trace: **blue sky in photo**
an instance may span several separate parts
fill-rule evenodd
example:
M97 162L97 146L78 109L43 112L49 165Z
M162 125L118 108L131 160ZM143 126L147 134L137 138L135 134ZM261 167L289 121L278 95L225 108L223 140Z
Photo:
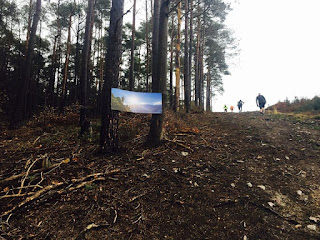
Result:
M137 92L129 91L116 88L112 88L112 92L115 97L124 97L124 104L127 105L162 105L162 94L160 93L155 93Z

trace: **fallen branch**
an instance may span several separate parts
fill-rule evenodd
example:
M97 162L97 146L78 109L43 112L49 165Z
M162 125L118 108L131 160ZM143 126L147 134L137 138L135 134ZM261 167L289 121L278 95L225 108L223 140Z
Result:
M210 145L204 138L200 137L205 143L205 146L210 148L211 149L216 149Z
M76 183L81 183L76 186L61 190L56 192L56 193L60 194L80 188L85 185L89 183L92 183L96 181L105 180L105 178L103 177L98 177L104 175L109 175L120 172L120 169L115 169L117 170L113 170L106 173L99 173L91 174L79 179L73 179L70 181L72 182L70 186L71 186ZM2 217L12 213L14 211L20 208L30 202L40 197L44 194L63 185L66 185L70 183L70 182L61 182L54 185L51 185L47 186L40 190L34 193L32 196L28 197L23 201L16 206L0 215L0 217ZM90 181L85 181L93 177L94 179Z
M17 209L18 209L30 202L38 198L43 194L62 185L65 183L57 183L59 184L51 185L47 186L33 194L32 196L28 197L22 202L18 204L18 205L7 211L3 213L0 217L3 217L9 214L10 214Z
M39 184L44 180L43 175L41 172L41 179L37 184L33 185L24 186L16 188L11 189L11 191L13 191L19 189L19 190L30 188L37 188L37 187L42 189L43 187ZM0 195L0 200L6 198L23 197L21 196L31 195L34 193L32 192L28 193L24 193L22 194L20 190L19 193L17 194L13 194L9 195L9 194L1 196Z
M49 170L58 166L60 166L65 163L68 163L64 160L59 163L54 164L51 166L39 169L32 170L32 171L28 173L31 174L32 174L45 171L48 170ZM0 184L4 184L3 183L11 181L24 176L27 173L25 172L15 175L11 176L8 178L1 180L0 179Z
M105 173L97 173L91 174L79 179L72 179L71 181L74 183L86 181L88 179L93 177L96 178L99 176L104 175L106 176L111 175L115 173L117 173L121 171L120 169L116 169Z
M19 190L18 194L20 194L24 186L24 183L29 174L29 173L31 169L34 165L35 163L41 159L43 158L41 157L39 158L38 158L31 164L27 170L27 171L23 178L21 182L20 190ZM44 157L47 157L47 154L45 154Z
M3 199L7 198L22 197L28 195L30 195L30 193L26 193L20 194L22 193L18 194L20 193L16 194L6 195L0 196L0 200Z
M167 138L165 140L169 142L175 143L176 144L189 150L192 152L194 151L194 150L187 146L181 143L174 140L171 140Z
M58 194L62 194L66 192L70 192L74 190L78 189L88 184L91 184L95 182L96 181L102 181L106 179L103 177L99 177L101 178L96 178L90 181L83 182L77 185L78 186L71 187L67 189L63 189L57 192Z

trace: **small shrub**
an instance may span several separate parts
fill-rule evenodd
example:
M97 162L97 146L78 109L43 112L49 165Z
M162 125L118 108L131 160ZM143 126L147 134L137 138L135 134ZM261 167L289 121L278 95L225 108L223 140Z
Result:
M313 110L317 111L320 110L320 97L316 96L312 99L312 102Z

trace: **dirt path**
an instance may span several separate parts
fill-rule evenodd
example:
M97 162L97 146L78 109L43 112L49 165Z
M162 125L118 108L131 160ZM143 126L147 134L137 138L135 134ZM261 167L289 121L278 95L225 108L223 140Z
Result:
M84 150L77 157L77 161L66 164L46 176L45 182L65 182L69 179L82 177L94 173L119 169L116 174L64 193L50 192L37 201L15 212L7 223L2 219L2 236L9 239L15 239L19 236L28 239L320 239L320 146L319 121L312 120L302 121L252 113L214 113L212 114L193 114L186 117L183 123L177 125L167 122L167 140L163 146L153 149L144 147L139 136L130 141L123 143L123 149L130 149L113 156L102 156L91 154L92 148L86 152L85 147L80 145L76 148ZM17 199L0 201L4 211L17 204ZM7 166L5 157L1 156L2 166ZM145 128L147 124L138 123L139 128ZM10 170L2 170L2 177ZM7 184L1 186L2 195ZM48 151L49 156L55 153Z

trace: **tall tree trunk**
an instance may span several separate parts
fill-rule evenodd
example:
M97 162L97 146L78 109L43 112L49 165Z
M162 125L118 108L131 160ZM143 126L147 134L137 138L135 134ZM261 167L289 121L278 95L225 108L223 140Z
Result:
M104 49L102 40L103 36L102 34L103 24L102 24L100 28L100 53L99 51L100 59L99 66L100 70L99 73L100 71L99 80L100 78L98 93L99 91L99 95L102 89L103 80L104 70ZM101 15L101 19L99 20L103 23L102 13Z
M57 52L57 44L58 36L55 36L54 40L53 49L51 60L50 78L49 80L48 89L48 105L50 106L54 106L54 90L55 76L56 70Z
M88 111L88 84L89 80L88 75L88 70L90 55L90 50L92 38L92 30L93 26L92 22L94 21L94 0L88 0L88 8L86 20L86 26L85 30L84 43L82 53L81 71L80 78L81 91L80 98L80 102L81 106L80 111L80 135L82 135L89 132L90 122L87 117Z
M75 56L74 62L75 66L75 72L74 81L75 79L74 88L74 102L80 102L80 96L79 98L80 88L80 74L81 76L80 69L80 53L81 49L80 42L80 35L81 31L80 26L80 21L81 15L80 13L78 14L77 27L76 43Z
M189 48L189 65L188 63L189 68L188 79L190 91L190 102L191 100L191 85L192 71L192 67L193 45L193 0L190 0L190 8L189 6L190 12L190 31Z
M206 14L207 13L203 12L203 22L201 38L200 47L200 55L199 68L199 72L200 78L199 76L200 84L200 101L199 103L201 110L204 110L204 57L205 39L205 32L206 18Z
M180 53L181 35L181 3L180 1L177 7L178 22L177 31L176 50L175 65L176 69L175 70L176 79L175 94L175 112L177 112L179 111L180 93Z
M199 106L200 102L200 80L199 67L200 51L200 47L201 29L200 14L199 12L201 11L198 11L197 28L197 41L196 45L195 62L195 105L198 106Z
M71 48L71 34L72 18L72 14L70 11L69 20L68 33L67 42L67 46L65 62L64 67L63 77L62 88L62 92L60 106L60 113L64 113L64 108L66 104L66 86L68 78L69 61Z
M109 38L108 37L107 51L105 60L106 64L104 81L102 93L101 125L100 138L100 150L105 152L109 148L114 146L112 141L114 140L113 137L112 127L110 124L112 120L111 101L111 87L118 87L119 83L119 78L120 64L122 52L121 48L122 44L122 34L123 18L124 0L113 0L110 15Z
M38 23L40 19L41 9L41 0L37 0L35 13L33 19L28 46L28 50L26 55L24 67L24 73L25 75L21 78L22 84L21 88L19 88L19 92L17 96L16 105L15 109L12 116L11 127L15 127L16 125L20 123L31 115L30 108L32 98L30 92L30 87L32 79L32 60L36 34Z
M207 112L211 112L211 76L210 67L208 67L207 80L206 98L206 110Z
M51 67L50 78L48 88L48 100L49 106L55 106L55 95L54 91L55 87L56 73L58 67L58 63L57 62L60 57L59 53L58 52L60 48L61 38L61 28L59 11L60 7L60 0L58 0L57 7L57 25L58 29L57 34L55 37L51 62L52 66Z
M158 69L158 51L159 31L159 24L160 4L160 0L154 0L153 19L152 41L152 84L157 81L156 77L159 75L157 73ZM153 87L152 85L152 89L153 91Z
M159 59L157 63L158 63L158 69L157 74L153 79L158 81L153 81L152 86L153 92L162 92L162 105L164 109L166 101L166 91L167 69L167 54L168 48L167 50L168 42L167 44L168 36L168 14L169 10L170 0L162 0L160 8L159 25L159 32L158 51L158 55ZM153 114L150 126L150 129L148 137L148 141L151 145L155 146L159 145L162 138L162 128L164 116L164 112L161 114ZM156 12L156 3L154 9Z
M92 20L91 18L90 25L89 39L90 45L89 43L88 64L87 72L88 78L88 92L92 84L94 80L93 81L94 63L94 54L91 54L92 50L91 46L92 44L93 38L94 20L94 10L91 11L93 11L92 16ZM94 4L95 4L96 1L94 1L93 5ZM94 5L93 6L94 9Z
M147 49L146 58L146 91L149 92L149 67L150 63L149 59L150 51L149 36L149 32L148 15L148 1L150 0L146 0L146 51Z
M204 108L204 68L203 64L204 62L203 47L203 43L201 43L200 46L200 50L199 67L199 105L201 110L205 109Z
M170 79L170 86L169 90L170 100L170 108L173 108L174 104L173 86L173 58L174 48L173 50L174 44L174 16L172 15L171 29L170 40L171 41L170 48L170 75L169 73Z
M39 86L40 85L41 71L41 70L40 63L37 68L37 73L35 77L35 81L33 81L33 87L30 88L33 89L34 92L31 107L31 111L34 111L34 106L38 106L42 105L41 100L42 102L42 93ZM41 19L40 17L39 24L39 45L37 53L37 58L40 59L41 59L42 37L41 39L42 23Z
M27 55L29 44L30 34L31 22L32 18L33 0L30 0L29 5L28 21L27 29L26 44L25 52Z
M190 110L191 90L189 82L189 56L188 58L189 50L189 37L188 33L189 27L189 17L188 19L189 13L189 5L188 0L185 0L185 34L184 53L184 77L185 105L185 109L187 114L188 112L189 114Z
M134 90L134 59L135 41L135 31L136 13L136 0L134 0L133 7L133 13L132 28L131 45L131 53L130 68L129 85L129 90Z
M94 87L95 92L98 92L99 84L99 78L97 77L98 73L99 60L100 56L99 57L100 52L99 35L99 30L100 26L95 28L94 29L94 34L93 41L94 39L93 45L95 46L94 49L93 48L95 54L89 54L92 55L92 63L93 61L92 67L92 75L95 70L96 67L95 88Z
M104 69L104 60L105 56L104 45L102 39L103 39L102 37L103 35L102 34L103 24L100 29L100 45L101 43L100 51L99 55L100 53L99 70L100 68L99 75L99 80L100 78L98 91L97 108L97 109L100 114L101 106L101 100L102 102L101 96L103 83ZM102 13L101 16L101 22L103 21L102 18Z

